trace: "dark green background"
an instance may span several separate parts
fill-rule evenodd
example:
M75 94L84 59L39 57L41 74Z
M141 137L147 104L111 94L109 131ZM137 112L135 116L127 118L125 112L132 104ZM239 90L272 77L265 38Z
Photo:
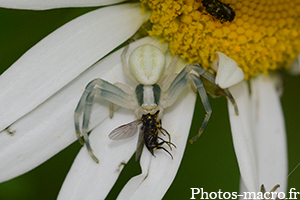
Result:
M213 110L213 114L205 131L199 140L192 145L188 143L183 160L175 180L163 199L191 199L191 187L203 188L207 192L217 192L220 188L222 191L233 192L238 191L239 185L239 173L231 138L227 106L225 98L215 99L210 99ZM4 9L0 9L0 73L14 63L19 57L40 40L53 31L70 20L93 9L94 8L85 8L81 9L64 9L45 11L25 11ZM0 200L41 200L55 199L66 175L80 147L79 143L76 142L57 155L35 169L21 176L9 181L0 184ZM282 100L287 130L290 171L300 162L299 147L300 149L300 108L299 104L300 100L300 78L284 74L284 93ZM134 175L140 172L139 166L131 160L124 169L117 183L109 195L107 199L115 199L124 184ZM190 138L196 133L205 114L198 98L196 106L196 111L193 121ZM296 191L300 192L300 166L289 178L289 188L296 188ZM5 114L0 111L1 115Z

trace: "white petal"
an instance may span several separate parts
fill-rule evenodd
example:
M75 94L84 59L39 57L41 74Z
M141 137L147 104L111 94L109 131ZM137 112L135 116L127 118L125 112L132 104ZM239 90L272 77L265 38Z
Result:
M248 86L246 81L244 81L230 88L230 91L235 99L239 110L239 114L237 117L235 114L233 105L228 101L229 112L233 141L242 179L244 180L245 185L248 189L248 191L258 192L259 188L257 163L255 151L254 140L254 133L252 119L252 103L250 100Z
M277 93L274 81L270 76L264 77L261 75L251 81L252 91L252 101L256 103L255 108L256 113L254 117L256 129L256 141L255 143L257 151L259 175L259 183L264 185L267 191L270 191L276 184L280 184L280 188L276 192L280 191L285 192L287 185L286 181L287 173L287 143L286 138L285 125L279 97Z
M212 67L217 73L216 79L215 83L219 85L222 88L227 88L232 86L238 83L244 79L244 74L241 68L240 69L235 61L224 54L219 52L216 52L216 57L212 65Z
M8 130L15 132L13 136L8 135L5 130L0 133L0 159L7 161L5 162L0 162L0 181L7 180L24 173L30 170L48 159L76 140L73 114L80 97L85 86L89 81L95 78L99 75L106 79L111 79L115 81L115 77L123 77L123 73L119 70L120 60L120 51L106 58L98 64L90 68L77 79L73 81L42 104L32 111L11 125ZM91 128L108 116L108 111L106 107L95 104L93 108L98 115L94 117L92 116ZM104 114L99 115L99 112Z
M1 75L0 84L6 87L1 87L0 96L0 105L6 105L1 107L1 112L5 114L0 115L0 130L2 130L21 117L33 109L52 95L105 55L130 37L141 25L148 16L142 15L139 4L124 4L122 5L107 7L90 12L70 22L57 30L45 38L27 52L6 71Z
M90 135L91 142L94 151L99 160L99 164L96 163L90 156L85 146L81 150L75 160L69 173L68 174L59 194L58 198L63 200L68 199L104 199L107 195L117 179L124 166L128 161L130 159L136 148L137 133L134 137L118 141L110 140L107 135L115 128L121 125L129 122L135 120L134 114L130 110L118 109L115 113L113 119L108 118L96 128L93 131Z
M243 195L239 197L239 200L249 199L249 196L242 196L246 193L243 192L248 192L248 190L245 185L242 178L240 178L240 182L239 195ZM253 195L252 198L254 198Z
M297 57L293 62L288 70L292 75L299 75L300 73L300 55L297 56Z
M125 111L118 109L112 119L107 119L98 127L94 129L90 135L92 146L96 155L100 161L98 165L93 161L85 147L80 151L64 183L59 195L59 199L67 199L71 197L74 199L104 199L116 180L122 168L122 163L127 163L134 152L136 148L136 138L129 138L125 140L115 141L108 139L107 135L115 128L121 125L129 122L135 120L133 112L129 110ZM135 42L129 45L129 49L127 55L128 58L131 52L138 46L142 44L149 43L159 47L164 52L166 49L166 45L161 43L157 40L148 37ZM118 55L118 58L111 58L118 61L118 70L123 73L119 55L123 49L113 53ZM120 79L122 76L115 76L113 82L125 82L125 80ZM103 64L110 65L107 62ZM108 113L107 110L104 112ZM119 114L121 111L122 115ZM114 69L113 73L115 73Z
M276 91L274 80L268 77L259 76L251 81L251 99L249 99L247 85L238 84L230 89L237 102L240 112L239 116L234 116L233 109L229 101L229 108L233 139L236 154L238 159L242 180L240 193L248 191L253 192L259 192L261 184L264 184L267 191L270 191L276 184L280 184L282 186L277 191L286 191L287 160L287 151L285 129L283 116L280 103L279 96ZM243 136L243 132L248 132L248 137ZM237 96L245 96L243 101ZM241 126L241 131L236 131L238 126ZM245 116L245 110L249 113ZM248 108L244 109L247 104ZM240 87L238 92L238 87ZM253 159L253 154L255 155Z
M183 93L176 103L169 109L165 109L165 114L162 119L163 126L171 135L172 141L177 147L177 149L173 149L171 152L175 160L170 159L169 155L162 150L155 151L156 157L153 157L145 147L141 158L142 174L132 178L124 187L118 197L119 200L128 199L134 200L161 199L172 183L175 177L183 155L188 135L193 114L195 99L195 92L194 94L189 87Z
M101 6L108 5L125 1L126 0L74 0L2 0L0 3L0 7L16 9L21 9L38 10L42 10L55 8L72 7L84 7Z
M32 169L48 159L76 140L73 115L76 106L84 88L88 82L95 78L100 77L111 82L125 82L125 77L122 69L120 56L122 52L122 49L115 52L87 70L77 78L37 108L14 123L10 126L9 131L15 131L13 136L9 135L5 130L0 133L0 159L6 162L0 162L0 182L7 180L24 173ZM102 121L108 116L108 107L98 104L94 104L91 118L92 118L90 128L94 127ZM161 44L156 40L147 38L140 42L148 42L157 45ZM131 50L140 43L129 45Z

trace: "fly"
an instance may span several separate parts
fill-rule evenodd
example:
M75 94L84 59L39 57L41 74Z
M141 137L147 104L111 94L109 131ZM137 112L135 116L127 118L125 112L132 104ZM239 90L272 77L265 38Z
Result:
M139 135L137 144L136 153L136 162L139 161L144 144L151 154L155 157L154 150L161 149L165 151L173 158L172 154L164 147L162 145L166 143L172 151L171 145L176 147L171 141L171 136L162 126L161 120L156 120L158 119L159 111L154 114L151 113L143 115L141 118L127 124L121 126L115 129L110 133L108 137L113 140L119 140L128 138L133 136L137 132L139 131ZM160 137L159 134L160 133L165 136L168 135L169 140L167 141ZM141 125L140 129L137 128Z

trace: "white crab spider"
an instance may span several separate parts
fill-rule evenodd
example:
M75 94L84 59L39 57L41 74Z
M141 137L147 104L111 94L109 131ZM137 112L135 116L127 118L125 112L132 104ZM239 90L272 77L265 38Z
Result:
M76 134L80 143L83 145L85 143L89 153L96 162L100 162L94 154L90 144L88 134L87 134L93 100L95 96L99 96L110 102L110 105L115 104L121 107L133 110L138 120L128 124L128 130L123 130L124 136L116 136L116 132L111 139L118 139L127 138L133 135L137 131L136 127L142 115L159 112L157 120L161 119L164 109L172 105L182 92L185 87L191 82L198 92L202 101L206 115L197 135L192 138L191 142L196 140L204 130L211 115L212 111L204 86L200 78L201 76L208 80L213 85L217 87L215 83L215 77L206 71L201 67L197 65L186 65L179 74L175 77L173 81L170 81L169 75L177 59L176 55L165 70L166 63L164 54L156 47L149 44L138 46L131 54L129 60L129 69L125 57L128 47L127 45L121 55L123 70L128 79L132 81L136 86L134 90L126 85L119 83L112 84L100 78L97 78L88 83L75 110L74 118ZM223 92L222 94L229 98L235 107L236 113L238 113L235 101L227 89L223 89L217 88ZM82 130L80 130L79 116L83 114ZM111 135L116 130L118 135L120 127L112 131ZM110 109L110 115L112 118L112 109ZM81 137L84 136L84 142ZM193 71L197 73L190 73Z

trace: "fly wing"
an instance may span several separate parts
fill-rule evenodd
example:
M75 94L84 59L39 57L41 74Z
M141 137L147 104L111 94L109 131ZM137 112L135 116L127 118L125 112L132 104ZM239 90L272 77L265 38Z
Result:
M110 139L115 140L119 140L128 138L133 136L137 131L138 126L141 122L141 120L139 119L137 120L136 120L124 125L122 125L112 131L108 136Z
M135 159L137 163L140 159L140 158L144 144L144 135L143 131L140 130L139 133L138 141L137 143L136 154Z

